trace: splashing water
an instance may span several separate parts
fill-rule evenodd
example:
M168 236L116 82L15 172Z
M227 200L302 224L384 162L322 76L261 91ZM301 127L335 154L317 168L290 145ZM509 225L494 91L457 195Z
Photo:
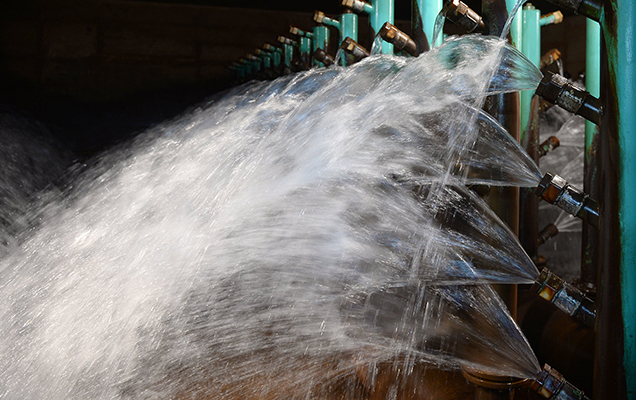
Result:
M438 13L438 14L435 21L433 35L433 39L431 43L431 48L434 47L436 43L438 43L439 38L442 33L444 25L446 18L446 16L443 10Z
M375 55L382 54L382 44L383 40L381 36L377 34L374 39L372 45L370 53L371 55Z
M39 210L40 226L0 263L0 345L0 397L10 399L192 398L205 395L220 399L286 396L292 398L322 397L316 387L370 364L403 355L454 368L464 364L505 375L532 377L540 370L537 360L500 300L487 286L455 286L481 282L529 283L539 274L505 225L464 185L469 182L536 185L541 174L496 122L481 113L474 103L484 94L535 88L539 80L522 56L496 38L458 37L418 58L370 57L346 70L336 66L236 88L202 108L152 130L121 149L105 154L74 185L74 189ZM493 57L500 61L494 73L481 65ZM465 115L478 121L472 129ZM446 123L456 117L456 123L451 130Z

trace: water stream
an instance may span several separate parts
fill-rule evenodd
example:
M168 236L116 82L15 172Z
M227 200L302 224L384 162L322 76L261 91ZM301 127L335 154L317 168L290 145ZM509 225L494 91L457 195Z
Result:
M321 386L366 366L400 356L454 369L466 364L497 374L534 377L540 368L531 348L497 296L485 283L530 283L539 274L511 232L466 184L535 186L541 177L539 170L498 123L479 110L483 95L536 88L541 76L528 60L498 38L471 35L452 39L416 59L374 55L348 68L316 69L268 82L253 82L234 89L98 158L67 190L30 213L39 220L38 228L22 231L19 244L1 260L0 273L0 359L0 399L44 399L211 398L321 398Z

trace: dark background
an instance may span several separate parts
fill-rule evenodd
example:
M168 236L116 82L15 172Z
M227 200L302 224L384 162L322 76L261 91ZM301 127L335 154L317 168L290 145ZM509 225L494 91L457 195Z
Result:
M266 42L275 43L277 36L287 34L290 24L311 31L314 10L320 10L333 17L342 12L339 0L140 0L6 0L0 3L0 110L42 121L57 138L81 158L89 157L130 136L164 120L174 117L213 94L233 85L233 78L227 67ZM585 18L567 15L563 24L542 27L543 52L555 47L562 51L565 69L576 75L584 69L585 49ZM410 0L396 0L396 25L410 34ZM369 49L371 43L367 17L360 16L360 43ZM543 13L554 11L555 7L544 1L532 1ZM445 28L446 33L462 33L448 22ZM481 9L479 1L469 0L468 4L477 11ZM331 36L335 39L338 33L332 29Z

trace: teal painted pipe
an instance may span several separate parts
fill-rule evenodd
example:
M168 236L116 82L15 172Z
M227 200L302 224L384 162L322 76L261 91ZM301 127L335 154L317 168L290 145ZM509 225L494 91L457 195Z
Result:
M510 30L510 34L512 43L516 48L520 50L522 49L523 33L523 20L521 7L518 11L511 24ZM516 0L506 0L506 6L510 14L516 3ZM523 114L523 108L522 111Z
M316 25L313 29L313 51L314 53L317 49L321 49L328 53L330 35L329 37L329 31L327 27L322 25ZM325 65L320 62L314 61L318 67L322 67Z
M620 230L621 258L620 272L623 322L624 326L624 357L623 364L625 369L627 390L629 399L636 399L636 197L634 193L636 186L636 113L636 65L636 3L632 0L614 0L613 19L608 14L603 18L604 30L614 23L616 31L615 42L607 43L609 70L615 73L616 84L618 129L617 136L619 151L619 167L618 190ZM611 12L606 5L605 13Z
M588 18L587 20L586 41L586 82L585 80L586 90L596 97L600 97L600 50L601 32L599 23ZM596 124L586 120L585 137L585 144L586 154L592 143L594 133L597 129Z
M374 34L378 33L386 21L394 25L394 0L372 0L373 13L370 16L370 23L373 30ZM383 40L382 45L382 54L393 54L393 45Z
M312 43L313 33L304 31L296 27L292 26L290 28L290 33L295 35L299 37L299 49L301 61L304 63L307 68L311 67L312 65L311 55L312 51Z
M522 35L521 50L524 55L538 67L540 63L541 54L540 52L541 40L539 20L540 16L540 11L530 4L526 4L523 8L522 13L522 29L523 33ZM531 91L524 91L520 93L520 113L521 135L524 136L530 118L532 97L535 94Z
M346 12L341 15L340 24L340 45L346 37L350 37L352 39L357 42L358 40L358 17L356 13L350 12Z
M372 3L370 4L362 0L342 0L341 4L356 11L367 13L370 17L370 24L373 32L373 36L377 35L386 21L394 25L394 0L372 0ZM384 41L382 43L382 54L393 54L393 45Z
M635 194L636 179L636 63L636 3L632 0L606 0L600 17L602 33L601 48L601 96L603 108L599 139L599 178L601 183L601 206L603 213L599 236L599 307L597 331L594 392L597 399L636 398L636 198Z

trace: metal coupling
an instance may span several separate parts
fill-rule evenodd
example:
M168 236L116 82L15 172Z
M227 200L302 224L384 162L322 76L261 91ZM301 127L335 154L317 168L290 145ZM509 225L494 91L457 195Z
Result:
M335 61L327 52L320 48L318 48L314 51L313 55L314 59L322 63L327 67L332 65L336 62Z
M301 37L306 37L311 38L313 37L313 33L302 30L292 25L291 27L290 25L290 30L289 32L294 35Z
M561 57L561 53L558 49L554 48L544 54L540 59L540 63L539 68L542 70L557 61Z
M563 20L563 16L562 12L557 10L557 11L544 15L541 16L539 22L540 26L543 26L551 24L558 24L562 22Z
M324 12L316 10L314 14L313 19L316 23L323 23L325 16Z
M537 149L539 157L543 157L544 156L551 151L559 147L560 143L559 139L558 138L554 136L550 136L550 137L540 144Z
M563 400L589 400L588 396L584 396L584 392L578 389L568 382L564 378L559 372L552 368L546 363L536 379L529 384L528 387L546 399Z
M549 203L557 206L568 213L585 221L598 228L599 224L599 212L597 202L581 191L568 183L564 178L551 172L547 172L535 190L536 195Z
M537 239L537 245L541 245L545 243L550 239L555 236L559 233L558 228L553 224L549 224L543 228L539 233Z
M289 38L287 38L283 36L278 36L277 40L282 44L293 46L297 46L298 44L297 42Z
M482 33L486 33L488 30L481 16L465 4L459 0L446 0L442 12L448 20L462 27L469 33L475 32Z
M544 267L539 277L533 284L531 291L535 292L542 298L550 302L567 314L575 318L584 324L593 328L595 323L596 315L595 303L585 295L582 291L570 284L564 281Z
M575 14L579 14L587 17L599 22L603 11L603 0L547 0L551 3L567 11L573 12Z
M393 44L395 50L404 50L410 55L415 57L419 55L416 43L405 33L400 30L392 24L386 21L379 31L380 37L387 42Z
M547 101L558 105L568 111L581 116L599 126L602 113L602 108L600 100L591 95L589 92L577 87L566 78L558 74L555 74L547 70L535 93Z
M361 59L369 56L370 54L363 46L359 45L356 41L349 37L346 37L343 41L340 47L344 51L349 54L353 55L356 59L360 60Z
M369 3L366 2L362 0L342 0L341 5L351 9L352 10L360 12L364 12L370 14L371 14L373 10L373 6Z

